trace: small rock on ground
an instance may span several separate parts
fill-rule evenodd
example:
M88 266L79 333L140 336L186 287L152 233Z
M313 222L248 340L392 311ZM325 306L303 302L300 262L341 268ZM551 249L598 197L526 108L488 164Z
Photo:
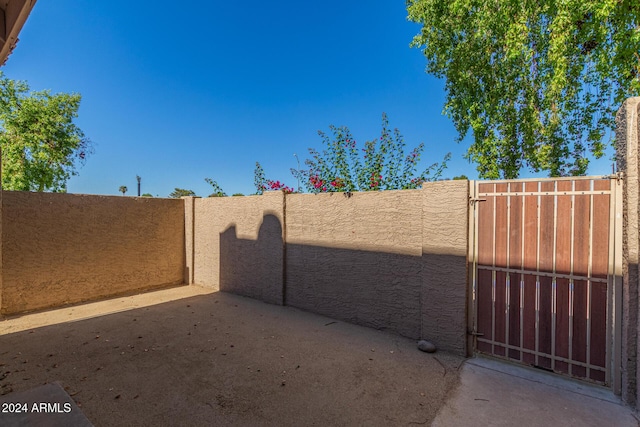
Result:
M435 345L429 341L425 340L420 340L418 343L418 349L425 352L430 353L435 353L437 349Z

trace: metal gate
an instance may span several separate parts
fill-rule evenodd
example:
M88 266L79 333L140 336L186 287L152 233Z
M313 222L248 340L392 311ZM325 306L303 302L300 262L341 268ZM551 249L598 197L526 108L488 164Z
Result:
M616 388L619 388L620 344L621 259L622 183L618 176L600 177L472 182L471 189L470 230L472 234L470 252L472 263L472 316L475 351Z

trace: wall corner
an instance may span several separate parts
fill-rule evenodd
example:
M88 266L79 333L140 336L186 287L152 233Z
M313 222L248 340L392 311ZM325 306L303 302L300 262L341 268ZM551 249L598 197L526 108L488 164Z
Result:
M622 272L622 341L619 345L621 348L622 366L614 368L621 370L621 396L624 401L636 408L640 407L638 400L638 375L640 371L638 363L639 344L638 340L639 314L639 295L638 290L639 270L640 236L638 230L640 216L639 155L639 142L640 122L638 118L640 106L640 97L634 97L626 100L617 112L615 120L615 143L617 168L624 175L623 186L623 220L622 255L623 259Z
M191 196L182 197L184 209L184 275L184 283L190 285L194 283L195 255L195 205L197 197Z

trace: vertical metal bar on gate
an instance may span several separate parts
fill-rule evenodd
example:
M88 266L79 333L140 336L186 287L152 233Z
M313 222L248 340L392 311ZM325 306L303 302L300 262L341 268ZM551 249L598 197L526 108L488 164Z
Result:
M509 337L510 327L509 323L510 319L510 281L511 273L507 272L505 279L505 327L504 340L506 345L505 348L505 356L509 359L510 350L509 352L510 340L510 335ZM507 222L506 227L506 268L510 269L510 241L511 209L511 183L507 183L507 205L506 218Z
M520 361L523 362L524 360L524 309L525 299L524 301L525 286L524 273L520 273L520 278L520 333ZM521 198L522 204L521 211L522 209L521 234L521 263L520 267L524 272L525 258L525 234L526 204L525 202L526 198L523 194ZM522 182L522 193L526 189L526 184Z
M541 223L541 183L539 180L537 183L537 217L536 221L537 227L537 234L536 241L537 239L536 256L536 278L535 301L535 365L539 366L539 346L540 324L539 314L540 308L540 245Z
M612 208L610 211L610 245L611 249L609 255L610 259L609 266L610 271L607 282L612 294L611 300L612 310L609 312L608 319L612 324L606 329L611 332L612 337L607 341L607 345L611 347L611 354L610 359L607 364L607 372L611 371L610 374L610 383L614 392L619 395L621 392L621 370L622 358L621 354L622 336L621 328L622 314L622 243L623 233L622 226L623 222L622 215L622 205L623 201L622 194L622 176L619 174L616 178L611 180L611 200L610 204Z
M592 310L592 292L593 284L592 280L593 248L593 235L594 203L594 196L593 192L595 189L594 180L591 180L590 182L589 209L589 235L588 246L587 285L587 303L586 311L587 315L586 336L586 378L591 379L591 332Z
M478 240L477 236L478 230L477 197L479 185L477 181L470 181L469 186L469 234L470 238L469 245L469 261L471 265L470 272L470 289L471 303L469 309L469 319L471 319L470 330L472 331L471 338L471 351L475 352L477 344L477 340L476 336L478 319L477 318L477 268Z
M614 282L612 280L614 267L615 247L615 205L616 201L615 192L615 179L610 179L609 218L609 234L608 238L609 246L609 257L607 265L607 318L606 337L607 349L605 357L605 383L612 384L611 377L613 370L611 369L612 357L612 352L615 352L615 346L612 341L614 333L612 329L615 323L613 320Z
M570 268L569 291L568 297L569 303L568 314L569 318L568 325L568 354L569 364L568 369L569 375L572 375L573 367L572 360L573 362L573 323L575 295L574 290L574 281L573 277L574 271L574 250L575 228L575 195L576 181L572 181L571 212L570 261Z
M552 270L553 273L551 287L552 287L551 306L552 320L551 325L551 369L555 371L556 351L556 338L557 306L557 280L555 275L556 273L557 239L558 190L558 181L554 181L554 185L553 206L554 210L553 217L554 224L553 241Z
M496 235L497 231L496 222L497 198L495 194L497 191L495 182L493 185L493 191L494 195L493 200L493 217L492 250L492 319L492 330L491 343L492 354L495 354L495 345L496 329L495 323L496 315L495 311L496 307L496 269L495 271L496 263Z

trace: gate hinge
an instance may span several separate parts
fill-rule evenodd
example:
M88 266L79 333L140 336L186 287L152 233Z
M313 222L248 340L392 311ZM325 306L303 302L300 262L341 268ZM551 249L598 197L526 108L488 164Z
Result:
M624 172L618 172L614 175L616 175L615 179L616 179L618 185L619 185L623 182L624 176Z
M624 172L615 172L615 173L608 175L603 176L602 178L605 179L614 179L616 180L618 184L620 184L624 178Z
M476 331L468 331L468 334L474 336L484 336L484 333L480 333Z
M480 202L486 201L486 199L476 198L469 197L469 204L474 207L475 203Z

